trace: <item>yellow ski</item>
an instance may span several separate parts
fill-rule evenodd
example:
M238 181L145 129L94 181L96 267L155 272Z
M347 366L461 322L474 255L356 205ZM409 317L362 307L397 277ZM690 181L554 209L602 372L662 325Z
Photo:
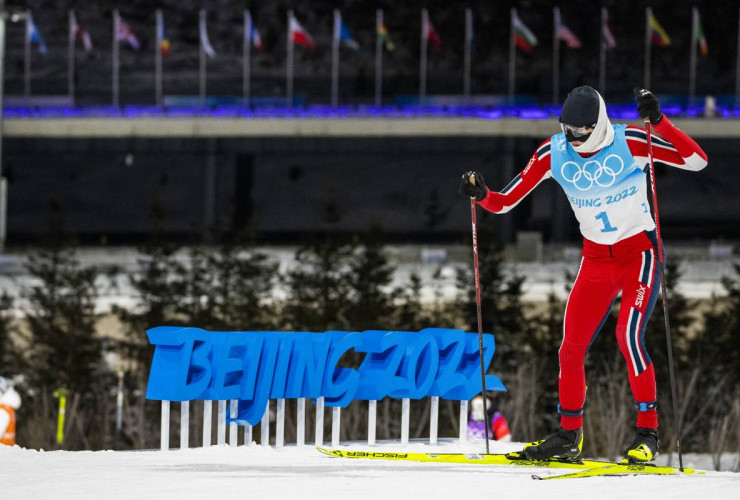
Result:
M642 474L659 475L704 474L704 471L697 471L692 468L684 468L682 473L679 468L667 466L658 466L651 464L614 464L570 473L547 476L532 475L533 479L543 480L556 479L582 478L586 477L607 476L642 475Z
M510 465L532 467L540 467L564 469L578 469L578 470L599 468L617 464L607 461L585 460L580 461L550 460L531 460L523 458L516 458L517 453L507 454L483 454L396 452L378 451L355 451L335 449L317 446L318 451L328 456L344 458L405 461L436 463L485 465Z

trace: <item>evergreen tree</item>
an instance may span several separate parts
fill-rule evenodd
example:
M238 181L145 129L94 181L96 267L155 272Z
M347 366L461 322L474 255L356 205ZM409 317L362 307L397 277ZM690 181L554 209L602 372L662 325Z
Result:
M346 313L346 317L351 329L358 331L373 329L392 329L397 328L393 319L395 293L388 289L392 281L395 267L390 264L388 256L380 241L378 232L373 232L357 247L349 262L348 282L350 295Z
M509 274L504 270L504 259L502 249L495 245L489 245L482 249L479 244L479 259L483 332L495 334L497 355L505 364L505 369L515 369L518 362L538 351L538 346L530 338L530 330L525 315L522 300L524 278L514 272ZM462 307L464 324L468 331L477 332L477 310L472 261L470 267L458 268L457 279L458 296L456 301Z
M0 375L7 376L19 373L21 369L23 360L20 353L17 348L15 341L17 334L16 326L13 317L15 302L14 298L5 291L0 296Z
M291 329L318 332L335 329L340 330L352 328L347 316L347 311L351 296L350 275L350 264L354 246L337 238L325 237L306 244L296 251L296 267L288 272L285 281L288 291L288 296L285 302L283 317Z
M64 386L71 390L83 393L93 391L103 369L102 346L101 340L95 333L95 315L94 310L97 294L95 284L96 270L92 268L82 268L72 249L60 246L53 246L30 253L25 269L36 283L23 290L29 304L27 317L31 338L29 350L29 360L33 363L29 375L36 386L51 388Z
M277 306L272 299L278 268L277 264L269 260L267 256L245 245L226 243L207 257L207 287L209 291L207 299L209 317L205 320L208 327L215 330L231 330L240 331L267 330L280 327L277 317Z

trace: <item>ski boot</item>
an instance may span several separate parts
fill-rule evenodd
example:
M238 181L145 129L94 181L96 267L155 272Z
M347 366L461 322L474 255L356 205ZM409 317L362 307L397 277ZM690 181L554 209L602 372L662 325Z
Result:
M532 460L548 460L553 458L562 459L566 461L578 461L582 451L583 443L583 433L582 429L570 430L561 429L559 431L547 437L543 440L533 442L525 445L521 455L526 458Z
M635 438L624 453L623 463L643 463L652 461L658 456L659 441L657 429L638 427Z

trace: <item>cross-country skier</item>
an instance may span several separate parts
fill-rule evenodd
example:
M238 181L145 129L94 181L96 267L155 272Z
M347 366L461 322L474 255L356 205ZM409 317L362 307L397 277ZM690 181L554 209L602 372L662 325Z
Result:
M658 296L660 279L656 226L650 208L648 185L649 162L645 128L610 124L603 98L590 86L572 89L565 100L560 117L561 130L539 146L522 172L500 192L489 191L480 172L466 172L461 179L460 193L475 198L482 207L494 213L505 213L512 209L542 181L551 177L561 185L576 216L584 239L581 264L565 309L563 339L559 352L559 398L560 430L542 440L526 444L522 454L529 459L545 459L555 457L575 459L581 455L583 442L582 419L586 391L584 359L608 314L618 293L623 293L616 332L619 347L626 361L630 387L638 411L636 436L624 453L628 461L644 462L654 460L658 451L658 422L654 368L645 346L644 331ZM671 123L663 113L655 96L647 90L635 88L639 117L649 120L663 139L652 138L654 161L686 170L699 171L707 165L707 156L694 141Z
M0 377L0 445L6 445L11 446L15 444L15 412L20 406L21 402L19 394L13 388L9 383L7 379Z

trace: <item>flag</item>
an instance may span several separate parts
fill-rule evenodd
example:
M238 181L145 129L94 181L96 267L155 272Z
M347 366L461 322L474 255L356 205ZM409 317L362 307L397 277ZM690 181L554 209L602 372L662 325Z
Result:
M665 47L670 45L671 41L669 36L653 15L652 16L652 10L649 15L649 24L652 42L657 45L661 47Z
M160 52L163 57L168 57L170 50L170 43L167 37L165 32L164 23L161 19L161 17L158 17L157 22L157 38L159 41L159 48Z
M211 44L208 35L206 27L206 17L202 10L199 29L201 46L203 50L208 57L213 58L217 55Z
M251 32L248 40L252 43L253 47L261 52L263 52L265 48L259 32L253 23L251 25Z
M701 23L698 11L697 9L696 14L696 20L695 29L696 31L695 36L701 52L703 56L707 57L708 53L708 46Z
M356 51L360 49L359 44L355 41L344 22L340 16L339 23L339 33L338 40L346 45L349 48Z
M92 40L89 33L80 26L77 22L75 13L71 11L70 35L70 39L81 42L85 51L89 52L93 49L93 45Z
M385 25L383 20L379 20L376 26L376 31L377 35L381 40L386 50L390 52L394 50L395 46L392 40L389 35L388 31Z
M310 50L314 50L315 46L314 40L293 15L291 15L289 22L290 37L293 43L309 48Z
M438 33L437 33L428 16L424 16L423 37L424 39L428 39L431 43L434 50L438 51L441 50L441 39Z
M609 25L608 20L608 11L604 10L604 15L602 19L602 23L601 32L602 41L605 45L606 49L611 49L615 48L617 44Z
M117 41L125 41L135 50L139 50L140 46L138 40L132 31L129 25L119 16L117 39Z
M566 42L567 47L572 48L581 48L581 42L575 34L563 23L560 15L559 10L556 10L556 37L558 40L562 40Z
M527 53L531 52L532 47L536 46L538 42L537 39L530 29L523 23L515 11L513 20L515 33L515 44L523 51Z
M47 48L44 41L33 20L33 18L30 12L27 12L26 23L26 30L27 38L31 43L35 43L38 45L38 49L39 53L43 54L47 54Z

